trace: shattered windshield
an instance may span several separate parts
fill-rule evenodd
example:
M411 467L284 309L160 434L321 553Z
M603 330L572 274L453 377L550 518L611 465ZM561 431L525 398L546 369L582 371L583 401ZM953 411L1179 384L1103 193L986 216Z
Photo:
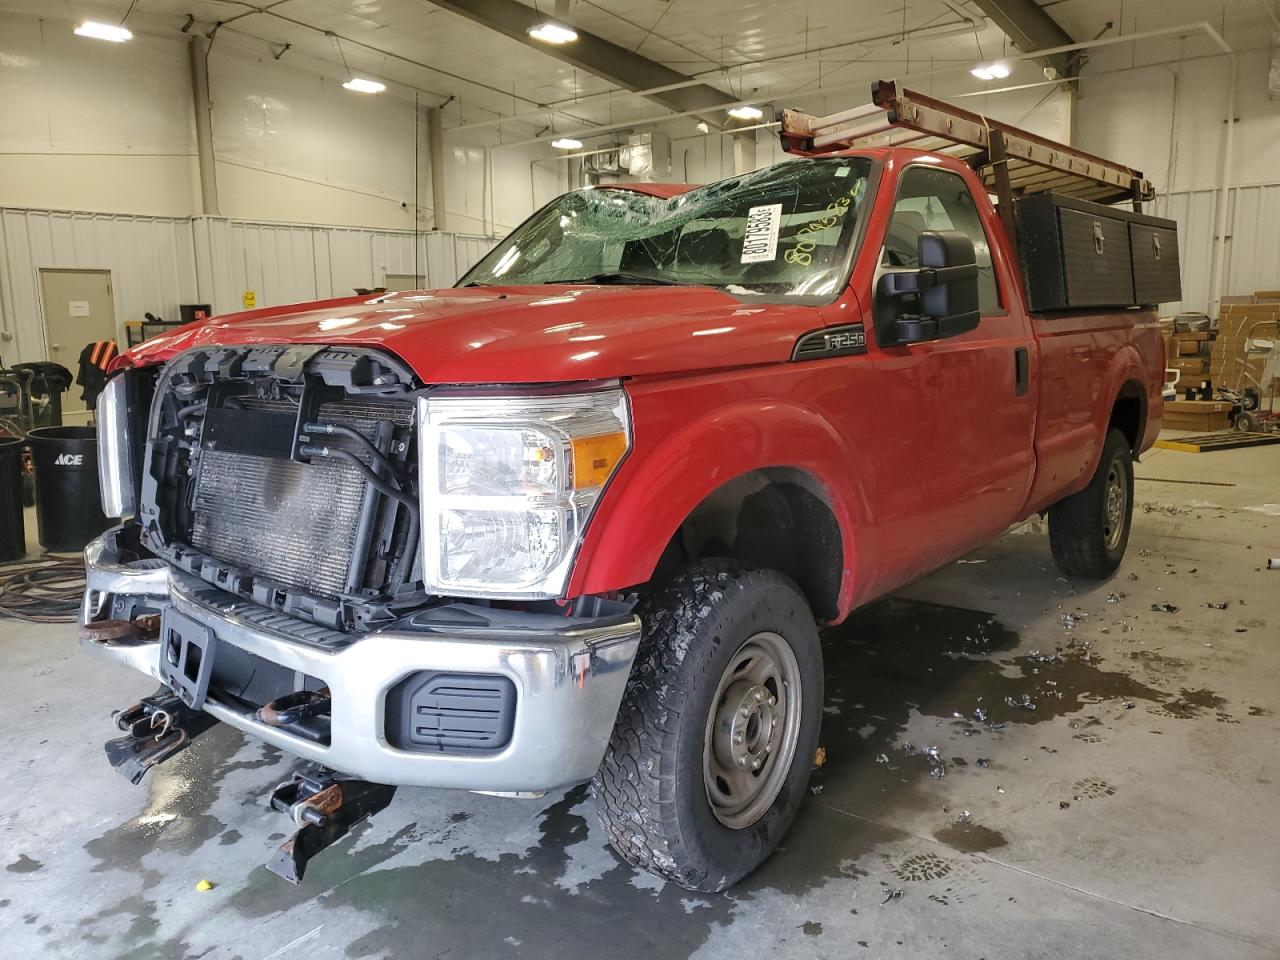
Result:
M692 284L718 287L736 295L834 296L846 275L849 249L866 194L870 160L858 157L796 160L709 185L666 200L620 189L583 189L561 197L526 221L484 258L459 282L463 285L522 285L567 283Z

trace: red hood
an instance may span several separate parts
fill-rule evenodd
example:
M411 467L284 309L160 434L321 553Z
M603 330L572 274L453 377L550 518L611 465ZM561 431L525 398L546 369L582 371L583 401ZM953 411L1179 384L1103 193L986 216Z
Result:
M787 361L798 336L823 324L810 306L747 303L708 287L556 286L457 288L325 301L222 316L151 339L125 355L124 363L158 363L194 346L266 343L329 343L382 347L405 360L426 383L533 382L606 379Z

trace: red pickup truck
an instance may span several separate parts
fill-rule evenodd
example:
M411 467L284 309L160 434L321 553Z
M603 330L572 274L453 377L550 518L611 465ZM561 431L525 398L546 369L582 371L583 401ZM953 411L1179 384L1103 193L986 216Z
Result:
M1134 461L1160 429L1163 350L1152 308L1030 312L1018 251L970 163L905 148L854 148L807 156L707 186L633 184L569 192L534 214L450 289L342 299L221 316L154 339L126 353L99 406L100 466L107 514L129 518L90 546L82 632L87 645L162 681L156 694L122 712L107 755L133 781L220 720L313 763L271 797L301 828L271 868L297 881L310 857L406 784L527 795L591 778L604 829L624 859L693 890L721 890L754 869L777 845L804 797L824 711L819 627L966 554L1030 515L1048 511L1051 552L1065 574L1101 579L1117 569L1129 539ZM1109 222L1092 229L1098 256L1120 244Z

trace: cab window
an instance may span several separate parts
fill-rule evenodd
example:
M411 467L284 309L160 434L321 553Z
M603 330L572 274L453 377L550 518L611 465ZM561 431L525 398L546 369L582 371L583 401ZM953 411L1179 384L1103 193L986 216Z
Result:
M920 165L911 165L902 174L892 217L886 232L882 262L885 267L918 268L918 237L923 231L960 230L973 241L978 271L979 305L983 315L1000 311L1001 305L988 239L966 181L955 173Z

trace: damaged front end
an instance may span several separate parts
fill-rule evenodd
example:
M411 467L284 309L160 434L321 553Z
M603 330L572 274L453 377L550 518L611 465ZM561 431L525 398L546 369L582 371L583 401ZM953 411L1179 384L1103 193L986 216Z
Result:
M108 385L98 414L104 441L103 496L115 513L136 516L87 547L82 636L86 646L157 679L162 689L116 717L125 735L107 747L114 766L134 782L219 719L309 762L307 773L277 789L272 805L289 811L302 832L281 855L282 872L300 878L306 858L388 801L394 785L422 785L508 793L535 792L587 779L600 762L639 640L639 624L626 603L587 597L572 602L462 600L431 588L425 575L419 447L426 390L396 358L361 348L288 345L197 349L158 369L131 370Z

